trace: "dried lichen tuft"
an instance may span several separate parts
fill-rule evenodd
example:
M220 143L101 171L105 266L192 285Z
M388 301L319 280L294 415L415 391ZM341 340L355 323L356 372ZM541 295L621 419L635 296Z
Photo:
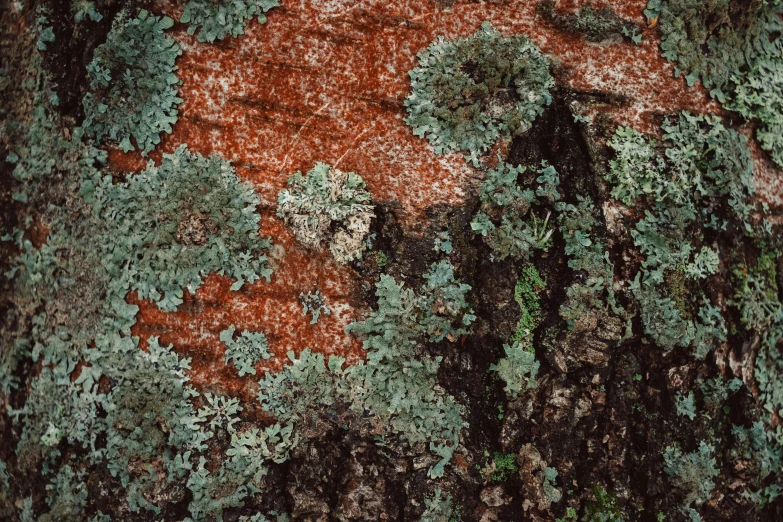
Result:
M369 192L365 188L365 183L358 174L338 170L324 163L318 163L305 177L299 171L288 180L288 187L279 193L277 213L291 228L298 240L307 247L315 249L320 248L324 242L328 242L328 247L334 259L339 263L344 264L359 258L366 247L365 242L374 215Z

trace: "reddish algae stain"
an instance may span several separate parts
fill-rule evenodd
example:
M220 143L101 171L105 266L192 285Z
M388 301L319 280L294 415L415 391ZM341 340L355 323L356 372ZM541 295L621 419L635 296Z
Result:
M293 171L308 171L319 160L362 175L375 199L400 201L401 219L411 233L426 230L425 208L437 204L460 205L478 174L457 154L435 156L426 140L415 137L405 123L404 100L409 90L408 71L416 66L418 53L439 36L451 39L472 34L487 20L504 34L526 34L552 59L559 80L572 89L624 96L626 103L600 108L614 121L652 134L658 131L662 115L687 110L712 113L720 110L700 86L688 87L683 78L674 78L672 65L660 57L658 30L644 29L642 44L599 45L554 30L535 15L535 1L510 1L487 3L404 0L283 0L284 5L269 12L267 24L249 23L243 36L212 44L200 43L180 25L170 32L184 51L178 62L182 103L177 124L151 157L158 162L160 152L171 152L185 142L192 152L218 155L232 161L242 179L253 184L262 202L262 234L272 236L275 272L270 283L261 281L231 293L228 278L213 276L174 313L163 313L152 304L143 302L133 334L145 338L154 334L193 360L192 380L198 387L217 386L250 400L255 380L267 370L276 370L286 363L286 351L309 349L328 354L339 354L353 363L363 356L359 342L344 333L345 325L360 318L352 304L357 294L357 276L351 268L338 266L326 253L306 251L274 215L277 194ZM266 333L275 358L257 365L258 375L239 378L234 368L225 366L219 333L230 325ZM319 289L333 312L312 326L302 314L298 293ZM618 2L595 1L594 6L610 5L622 16L644 26L645 0ZM138 155L112 151L109 162L120 170L138 170L147 162ZM178 7L160 1L157 11L179 19ZM564 0L556 8L571 11L588 2Z

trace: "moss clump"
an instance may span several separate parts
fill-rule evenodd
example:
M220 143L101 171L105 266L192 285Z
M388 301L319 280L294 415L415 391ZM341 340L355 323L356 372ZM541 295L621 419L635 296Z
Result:
M626 514L621 508L617 506L617 499L615 494L608 492L602 488L594 486L593 491L595 502L589 502L586 507L584 517L581 519L586 522L622 522L628 519Z
M106 137L119 143L119 147L126 152L134 148L130 138L136 140L136 146L146 154L160 142L160 133L165 132L170 133L177 118L177 106L183 101L177 96L179 80L176 75L175 59L182 53L179 45L172 39L165 36L164 31L174 24L169 17L155 17L142 9L136 18L129 18L123 13L116 19L106 42L97 48L93 59L87 68L90 81L90 91L83 100L85 115L84 127L89 135L99 140Z
M535 119L551 101L550 89L553 85L553 80L549 73L547 60L536 46L525 36L504 37L487 22L478 31L469 37L450 41L440 38L419 54L418 67L411 71L411 92L405 102L409 115L406 121L418 136L427 137L437 154L453 151L465 151L473 163L501 137L510 137L522 134L528 130Z
M513 453L505 454L499 452L495 452L493 457L494 471L492 472L491 479L496 482L502 482L507 480L513 476L518 471L518 467L516 464L516 454Z
M518 342L524 339L528 339L528 343L532 343L532 333L540 321L540 299L538 294L545 288L546 284L534 266L529 263L522 268L522 273L516 284L514 292L514 298L520 307L521 315L514 333L510 339L514 342Z

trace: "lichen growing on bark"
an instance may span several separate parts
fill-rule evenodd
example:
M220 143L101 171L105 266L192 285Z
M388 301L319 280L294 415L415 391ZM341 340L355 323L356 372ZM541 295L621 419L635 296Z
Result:
M323 520L657 520L780 519L783 398L781 220L769 180L782 175L763 151L766 135L736 117L780 110L754 85L718 115L708 93L675 78L658 52L658 29L647 27L634 46L601 36L642 22L642 3L615 4L616 18L598 4L559 5L545 24L532 2L389 3L287 1L264 26L220 15L220 7L248 8L251 2L201 4L216 26L173 27L165 33L180 44L181 118L145 158L79 128L82 94L91 91L88 66L135 5L41 0L45 13L16 2L2 17L2 99L1 179L0 312L0 398L7 409L0 426L0 517L12 520ZM690 16L695 28L753 27L751 16L780 3L753 1L742 5L743 18ZM183 15L181 7L158 2L148 19ZM756 82L771 71L739 68L732 72ZM430 93L433 106L411 106L417 91ZM710 13L721 13L715 2L688 2ZM674 12L685 4L671 1L649 7ZM203 39L236 33L244 37L208 44ZM440 124L434 135L416 125ZM563 29L571 21L586 37ZM695 52L715 51L685 42Z

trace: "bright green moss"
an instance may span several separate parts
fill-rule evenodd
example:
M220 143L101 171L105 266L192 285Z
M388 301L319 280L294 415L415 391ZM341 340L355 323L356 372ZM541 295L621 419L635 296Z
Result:
M493 458L494 471L492 472L491 479L496 482L502 482L507 480L513 476L518 471L518 467L516 464L516 454L514 453L504 454L499 452L495 452Z
M535 351L533 343L533 332L540 322L540 299L538 294L544 289L546 285L533 265L528 264L523 267L514 292L515 301L519 304L521 313L516 330L510 338L511 345L503 344L505 356L500 359L497 364L490 365L490 371L496 371L501 379L506 383L505 390L509 396L516 397L523 391L535 388L537 384L536 377L540 364L535 358Z
M440 38L419 54L417 67L410 72L411 92L405 102L409 115L406 121L414 130L415 135L428 138L436 154L454 151L465 151L473 164L501 137L517 136L527 131L535 119L551 101L549 90L554 84L548 70L548 62L537 47L524 36L504 37L486 21L478 31L469 37L450 41Z
M530 264L527 264L522 267L521 273L514 290L514 298L520 308L521 315L514 333L512 334L511 341L516 342L520 342L524 339L524 344L529 345L532 341L532 333L540 321L540 299L538 294L546 288L546 284L534 266Z
M222 40L228 35L235 37L244 34L244 26L255 16L260 24L265 23L267 19L264 13L280 5L279 0L189 0L184 9L180 22L190 24L188 28L188 34L194 34L198 30L197 38L199 42L213 42L217 40Z
M585 516L581 519L585 522L624 522L629 519L626 514L617 504L617 499L615 494L607 492L604 488L594 487L593 492L596 501L587 503L585 510Z
M129 18L124 12L117 17L105 43L96 48L93 60L87 67L90 83L90 91L83 99L85 114L84 127L89 135L99 140L107 138L118 143L123 152L133 150L132 138L145 155L160 142L160 133L165 132L170 133L177 118L177 106L183 101L177 96L179 80L176 75L175 59L182 53L179 45L164 34L164 30L173 26L171 18L151 16L147 11L141 10L136 18Z

